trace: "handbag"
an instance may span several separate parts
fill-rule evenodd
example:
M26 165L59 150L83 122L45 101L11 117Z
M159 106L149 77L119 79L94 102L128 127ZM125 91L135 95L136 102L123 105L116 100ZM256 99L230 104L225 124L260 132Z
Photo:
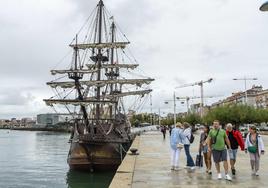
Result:
M203 167L203 155L201 154L197 154L196 159L195 165L199 167Z
M248 146L247 150L251 153L257 153L257 147L255 146Z
M178 143L177 146L178 149L183 149L184 145L182 143Z
M258 144L258 133L256 136L256 145L248 146L247 150L251 153L255 153L253 154L257 153L258 147L257 148ZM253 143L251 137L251 134L249 140L252 145Z
M201 151L202 150L199 150L199 154L197 154L196 158L195 165L199 167L203 167L203 157Z

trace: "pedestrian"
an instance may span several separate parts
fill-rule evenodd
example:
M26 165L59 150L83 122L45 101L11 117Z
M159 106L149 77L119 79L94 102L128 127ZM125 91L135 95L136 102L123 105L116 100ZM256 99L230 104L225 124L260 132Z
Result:
M231 167L232 175L235 175L236 173L235 165L237 156L238 147L240 147L241 150L244 151L245 147L244 141L241 132L238 130L236 130L234 129L232 124L230 123L229 122L226 126L226 133L230 142L231 148L228 148L229 153L230 165Z
M252 171L252 175L259 176L259 172L258 174L260 163L260 156L264 154L265 153L264 148L264 143L261 136L257 133L257 129L255 125L251 125L253 126L250 126L248 135L247 135L245 143L245 150L246 154L248 151L250 158L250 162Z
M192 131L189 123L185 122L184 121L183 126L184 128L182 136L183 136L183 142L186 156L187 160L186 168L188 168L192 170L196 169L195 168L195 165L192 157L190 153L190 146L191 142L190 142L192 135Z
M163 135L163 139L165 140L166 134L166 127L167 126L163 125L162 124L161 131Z
M179 157L182 147L183 149L182 138L182 134L183 130L182 128L182 124L178 122L176 125L176 127L172 129L170 140L171 152L171 170L179 170Z
M212 153L213 159L215 164L218 175L218 180L222 179L222 175L220 169L220 162L223 162L223 164L225 172L225 179L229 181L232 181L232 179L230 175L228 173L227 151L225 146L225 142L230 149L231 147L230 142L226 134L225 130L222 129L218 120L214 120L213 124L213 128L214 129L210 130L208 137L208 150L213 152Z
M171 124L169 127L169 133L171 137L172 129L174 128ZM175 126L176 128L176 125Z
M210 176L212 173L211 168L212 164L211 159L211 151L208 150L208 141L207 141L210 130L210 127L208 126L203 126L202 129L203 129L200 136L200 144L199 149L200 153L202 152L203 154L206 167L206 174L207 172Z

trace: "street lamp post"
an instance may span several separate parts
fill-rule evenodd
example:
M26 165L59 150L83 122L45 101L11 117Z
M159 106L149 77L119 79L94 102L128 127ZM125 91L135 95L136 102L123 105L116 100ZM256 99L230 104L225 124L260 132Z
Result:
M257 80L257 78L249 78L245 77L243 78L235 78L232 80L238 81L236 80L240 80L244 81L245 97L244 103L246 106L248 102L247 89L247 81L250 80Z
M173 102L173 114L174 112L173 116L174 126L176 125L176 98L177 100L176 95L174 90L173 97L173 99L171 100L166 100L165 103L166 104L170 103L168 102L171 101Z
M153 118L152 107L152 94L150 94L150 110L151 114L150 115L150 120L152 126L153 124L153 120L154 116Z
M159 122L158 121L160 127L161 125L161 116L160 107L159 109L159 115L158 113L159 116L158 120Z
M177 100L182 100L186 101L187 113L188 115L190 113L190 109L189 105L190 97L186 96L188 97L176 97ZM190 98L193 99L193 98L194 97Z
M174 126L176 126L176 95L174 90L173 96L174 108L173 106L174 110L174 117L173 115L174 121Z
M266 1L260 8L261 11L268 11L268 1Z

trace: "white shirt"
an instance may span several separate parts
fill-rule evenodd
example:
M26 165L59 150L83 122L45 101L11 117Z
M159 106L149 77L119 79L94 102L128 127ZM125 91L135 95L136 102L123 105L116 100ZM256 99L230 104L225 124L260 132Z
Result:
M183 135L182 133L183 137L183 144L186 145L190 145L190 141L191 135L192 132L190 127L188 128L187 128L183 130Z

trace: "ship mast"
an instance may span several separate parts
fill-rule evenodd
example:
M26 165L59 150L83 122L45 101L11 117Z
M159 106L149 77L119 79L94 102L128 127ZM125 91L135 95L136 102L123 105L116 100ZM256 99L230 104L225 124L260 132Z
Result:
M74 70L77 71L73 73L69 73L69 78L73 79L75 82L75 87L78 93L78 98L81 102L82 101L84 100L81 90L81 86L79 80L82 79L83 75L83 73L79 73L77 72L78 70L78 55L77 38L77 34L76 36L76 46L74 48L75 57L74 62ZM88 128L89 123L88 121L88 117L86 109L84 105L80 105L82 113L83 113L83 117L85 122L86 127Z
M100 0L98 6L98 16L99 20L98 31L98 43L101 44L102 42L102 15L103 7L104 5L102 0ZM98 56L97 67L98 71L97 72L97 79L98 81L101 80L101 73L102 55L102 50L100 47L98 50L97 58ZM96 115L97 123L99 123L100 115L100 104L97 104L96 107ZM100 86L97 86L97 99L99 102L100 98Z
M114 22L113 20L111 27L111 36L112 34L111 38L112 36L111 40L111 43L114 43L115 37L114 38L115 26ZM111 60L110 64L113 65L114 63L114 48L112 48L111 51ZM111 72L111 80L115 79L114 78L114 70L112 67ZM110 106L110 118L112 118L113 110L112 106ZM113 84L111 84L110 89L110 93L112 96L113 92Z

